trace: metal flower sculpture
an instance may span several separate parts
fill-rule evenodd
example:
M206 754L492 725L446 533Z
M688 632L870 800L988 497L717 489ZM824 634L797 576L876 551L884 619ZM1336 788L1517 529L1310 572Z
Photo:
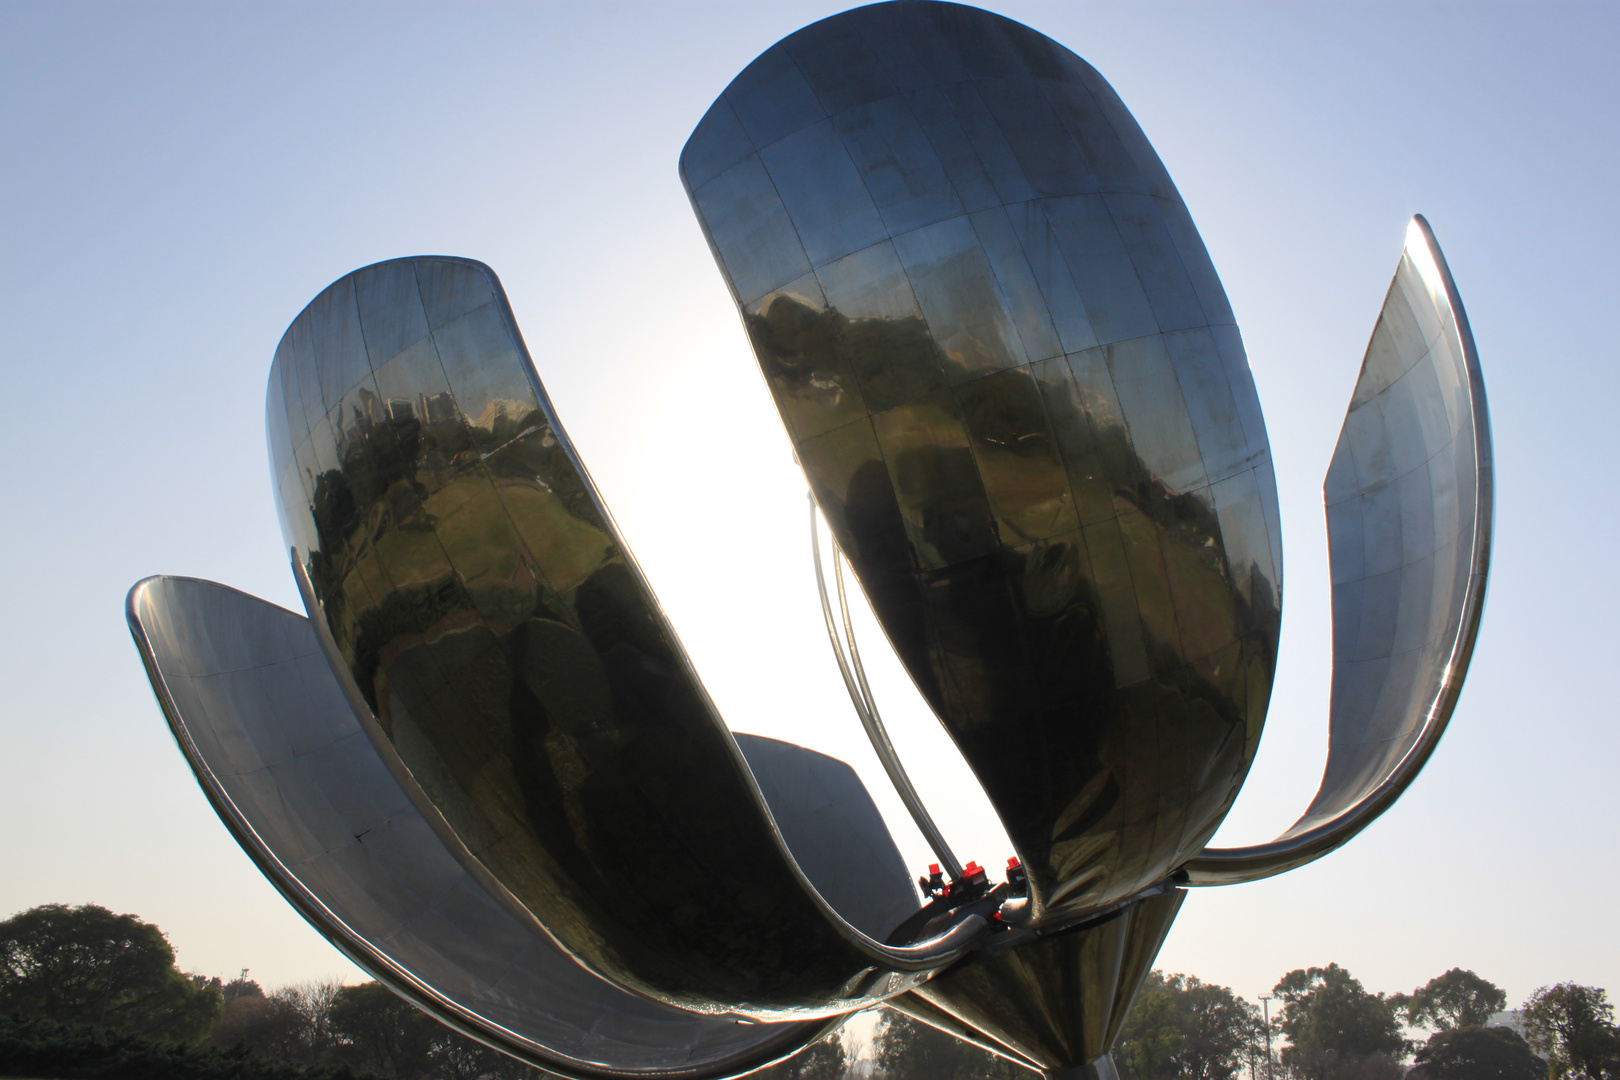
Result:
M1049 1076L1111 1076L1108 1051L1188 887L1248 881L1299 866L1341 845L1396 800L1435 747L1456 702L1481 613L1491 525L1490 442L1484 389L1465 313L1432 232L1416 218L1371 340L1326 484L1335 622L1330 751L1320 792L1303 817L1270 845L1208 849L1254 758L1272 685L1281 607L1281 548L1270 448L1238 329L1197 231L1155 152L1107 82L1075 54L1026 27L970 7L905 1L844 12L789 36L743 70L704 117L681 155L681 172L835 544L828 627L858 715L944 869L914 887L869 796L846 764L785 743L729 733L630 555L542 389L495 274L475 261L431 256L380 263L336 281L291 323L270 370L267 417L276 496L308 618L207 581L151 577L131 590L128 617L165 715L215 809L274 885L341 949L413 1002L472 1036L566 1077L739 1075L794 1052L859 1010L883 1003ZM1017 852L1004 882L956 861L890 747L844 616L845 559L911 677L982 783Z

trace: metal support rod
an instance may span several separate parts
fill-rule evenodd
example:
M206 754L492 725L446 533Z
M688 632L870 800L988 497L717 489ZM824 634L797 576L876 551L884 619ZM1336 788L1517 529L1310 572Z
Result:
M850 655L846 658L844 642L840 638L827 589L821 556L816 503L810 495L809 514L812 552L818 590L827 631L841 675L861 723L891 783L919 829L952 880L962 877L962 868L912 785L884 726L869 687L857 650L839 560L843 555L833 541L834 577Z

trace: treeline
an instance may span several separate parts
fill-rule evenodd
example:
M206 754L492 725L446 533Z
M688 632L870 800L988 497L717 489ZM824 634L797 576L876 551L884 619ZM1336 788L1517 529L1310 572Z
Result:
M1227 989L1184 974L1149 973L1112 1053L1121 1080L1354 1080L1620 1080L1620 1034L1604 989L1568 983L1537 989L1505 1026L1488 1026L1508 1005L1503 990L1472 972L1454 968L1408 994L1372 994L1343 967L1333 964L1288 972L1271 991L1269 1025L1264 1010ZM888 1011L876 1037L876 1065L887 1080L1025 1080L1032 1075L1012 1063ZM819 1073L815 1080L841 1080L843 1071ZM1412 1029L1428 1033L1423 1039L1408 1038Z
M131 915L116 915L101 907L48 905L0 921L0 1076L104 1080L536 1080L547 1075L458 1034L378 984L305 983L266 991L243 973L229 982L181 973L163 932ZM1503 990L1472 972L1454 968L1408 994L1372 993L1338 964L1289 972L1272 989L1269 1015L1229 990L1184 974L1149 973L1113 1052L1123 1080L1322 1080L1620 1080L1620 1034L1604 989L1565 983L1536 990L1507 1026L1487 1026L1508 1004ZM755 1076L765 1080L1026 1080L1032 1073L891 1010L884 1010L868 1047L836 1035Z
M169 942L155 925L96 906L46 905L0 921L0 1076L125 1080L216 1080L364 1080L528 1080L545 1075L454 1031L406 1003L381 984L305 983L266 991L243 974L229 982L179 972Z
M1487 1026L1507 1008L1507 997L1499 987L1471 971L1454 968L1407 994L1371 993L1345 968L1332 964L1287 972L1269 994L1275 1012L1268 1026L1262 1009L1220 986L1205 984L1193 977L1152 972L1139 995L1114 1053L1123 1080L1233 1080L1245 1071L1257 1080L1514 1080L1620 1080L1620 1034L1604 989L1567 983L1538 989L1501 1026ZM1407 1038L1410 1029L1428 1033L1424 1039Z

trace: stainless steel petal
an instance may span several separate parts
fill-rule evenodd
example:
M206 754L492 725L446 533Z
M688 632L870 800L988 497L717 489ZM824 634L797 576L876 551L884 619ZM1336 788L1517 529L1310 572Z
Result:
M1427 222L1419 215L1408 229L1406 245L1369 345L1324 487L1333 582L1334 663L1329 760L1318 792L1305 814L1275 841L1254 847L1207 849L1186 865L1192 885L1216 885L1258 879L1305 864L1345 843L1392 804L1422 769L1449 722L1466 674L1483 609L1493 518L1492 445L1484 383L1468 320L1444 256Z
M138 583L128 597L129 624L172 731L210 802L256 864L302 915L357 963L423 1009L473 1037L555 1073L577 1077L701 1077L734 1075L788 1054L824 1033L825 1021L764 1025L690 1013L626 992L585 970L544 933L509 914L451 854L402 791L362 731L305 618L225 586L193 579L160 577ZM760 748L769 774L798 779L771 787L812 847L812 863L825 879L830 869L821 850L847 835L871 836L871 821L829 822L816 792L831 787L845 800L845 816L876 815L845 764L784 744ZM895 856L855 849L847 856L865 868L887 870L869 885L896 908Z
M972 7L922 1L858 7L782 40L739 74L699 125L682 154L682 173L820 507L903 664L984 785L1030 875L1037 919L1072 920L1150 888L1203 847L1225 813L1251 762L1269 698L1279 621L1281 557L1269 447L1232 313L1188 214L1147 140L1106 82L1079 57L1029 28Z
M349 323L361 328L368 371L294 448L272 446L272 457L300 462L305 498L283 510L315 630L366 731L424 818L513 915L541 926L589 969L624 987L678 1006L772 1019L845 1013L897 993L953 957L983 923L974 916L936 940L896 949L846 920L795 863L733 738L721 722L564 433L534 371L498 281L487 267L469 260L421 257L369 266L333 284L292 323L271 375L271 388L321 383L296 345L347 339ZM748 274L779 287L774 233L745 215L728 242L759 255ZM299 429L290 418L270 425L271 442ZM807 424L827 399L808 394ZM811 280L792 296L818 303ZM776 198L768 179L748 197Z
M1183 900L1184 890L1169 889L1084 925L1044 935L1034 932L1014 948L984 948L902 999L903 1004L919 997L950 1018L998 1043L1006 1055L1032 1063L1050 1076L1105 1058Z

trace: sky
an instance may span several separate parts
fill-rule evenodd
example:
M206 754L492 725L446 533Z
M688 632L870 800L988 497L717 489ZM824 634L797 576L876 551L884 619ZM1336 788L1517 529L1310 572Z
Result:
M849 759L867 780L910 864L931 862L865 742L826 648L809 563L803 482L675 170L680 146L733 75L779 38L841 7L823 3L86 5L0 4L0 375L8 401L0 427L0 559L13 571L0 624L0 917L41 903L97 903L160 924L186 970L264 982L363 977L280 899L215 819L164 725L122 618L127 588L155 572L210 578L299 609L272 503L263 435L264 378L284 327L325 285L363 264L416 253L473 256L500 274L545 386L729 724ZM1376 991L1408 991L1452 967L1475 969L1519 1002L1537 986L1569 980L1620 990L1614 676L1620 507L1602 492L1617 454L1620 118L1620 7L1564 4L1024 3L989 5L1071 47L1108 77L1159 151L1201 230L1244 333L1276 460L1287 562L1283 641L1271 715L1250 780L1216 842L1260 842L1285 829L1310 801L1325 758L1331 643L1321 482L1410 215L1424 212L1442 244L1471 319L1490 397L1499 483L1490 592L1473 665L1450 731L1407 796L1354 842L1314 865L1266 882L1190 894L1159 961L1254 998L1290 969L1338 961ZM1001 866L1007 843L970 775L868 626L863 639L877 694L915 781L962 857Z

